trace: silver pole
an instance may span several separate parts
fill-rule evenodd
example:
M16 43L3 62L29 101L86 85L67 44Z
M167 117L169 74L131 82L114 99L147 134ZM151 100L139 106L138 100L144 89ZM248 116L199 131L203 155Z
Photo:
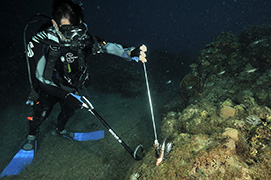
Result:
M149 102L150 106L152 120L154 132L155 140L155 144L158 144L157 135L155 122L154 117L152 102L151 97L149 86L147 72L145 63L143 63L145 77L147 89Z

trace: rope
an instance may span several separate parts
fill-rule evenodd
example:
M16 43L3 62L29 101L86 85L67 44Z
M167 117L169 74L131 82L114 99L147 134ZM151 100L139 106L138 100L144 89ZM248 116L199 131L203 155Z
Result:
M154 132L155 140L155 144L159 143L158 142L157 137L156 127L154 117L152 102L151 97L149 86L147 72L145 63L143 63L145 77L147 89L149 102L150 106L152 120Z

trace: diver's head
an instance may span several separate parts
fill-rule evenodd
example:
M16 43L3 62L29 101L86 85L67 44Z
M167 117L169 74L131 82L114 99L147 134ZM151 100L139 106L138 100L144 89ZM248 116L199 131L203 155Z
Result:
M58 26L65 25L63 24L77 25L81 24L83 21L83 11L81 6L71 0L54 0L53 7L53 13L52 11L54 21L56 22Z
M76 44L78 43L73 41L82 41L86 37L87 27L83 22L83 12L81 6L77 4L70 0L54 0L53 9L53 19L52 21L55 28L62 41Z

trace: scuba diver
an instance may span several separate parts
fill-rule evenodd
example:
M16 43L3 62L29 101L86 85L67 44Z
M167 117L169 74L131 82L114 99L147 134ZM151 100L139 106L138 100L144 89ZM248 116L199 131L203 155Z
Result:
M30 150L34 148L37 136L39 126L47 119L55 104L60 102L61 111L57 118L56 130L52 134L73 139L74 133L65 129L65 125L74 114L75 110L82 108L83 102L78 92L78 90L84 87L87 83L89 76L86 59L87 55L91 54L106 53L118 56L129 61L146 62L146 55L141 50L144 45L136 48L132 47L125 48L119 44L107 42L91 34L88 30L88 28L83 19L83 11L80 5L71 0L54 0L52 16L53 15L52 26L38 32L29 42L27 46L27 53L29 64L31 85L32 89L27 104L33 105L34 109L33 117L28 117L29 123L29 130L26 142L23 146L23 150Z

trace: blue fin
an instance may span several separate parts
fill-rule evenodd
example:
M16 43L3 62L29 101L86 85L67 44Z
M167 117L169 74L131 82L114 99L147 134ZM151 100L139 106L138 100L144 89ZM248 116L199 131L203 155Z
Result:
M35 151L37 143L35 143L35 149L29 150L28 151L23 149L19 149L19 151L18 151L10 162L1 173L0 176L1 178L5 176L16 175L17 175L22 171L25 166L31 164L32 160L33 160L35 155Z
M75 136L72 138L77 141L82 141L97 140L104 138L104 130L100 130L98 131L89 132L81 133L83 132L79 133L74 133Z
M22 171L25 166L31 164L31 163L35 156L37 143L35 141L35 149L31 150L28 151L23 149L19 149L19 150L10 162L1 173L0 176L0 178L5 177L3 176L17 175ZM75 136L72 138L77 141L81 141L98 140L104 138L104 130L100 130L98 131L82 133L74 133Z

